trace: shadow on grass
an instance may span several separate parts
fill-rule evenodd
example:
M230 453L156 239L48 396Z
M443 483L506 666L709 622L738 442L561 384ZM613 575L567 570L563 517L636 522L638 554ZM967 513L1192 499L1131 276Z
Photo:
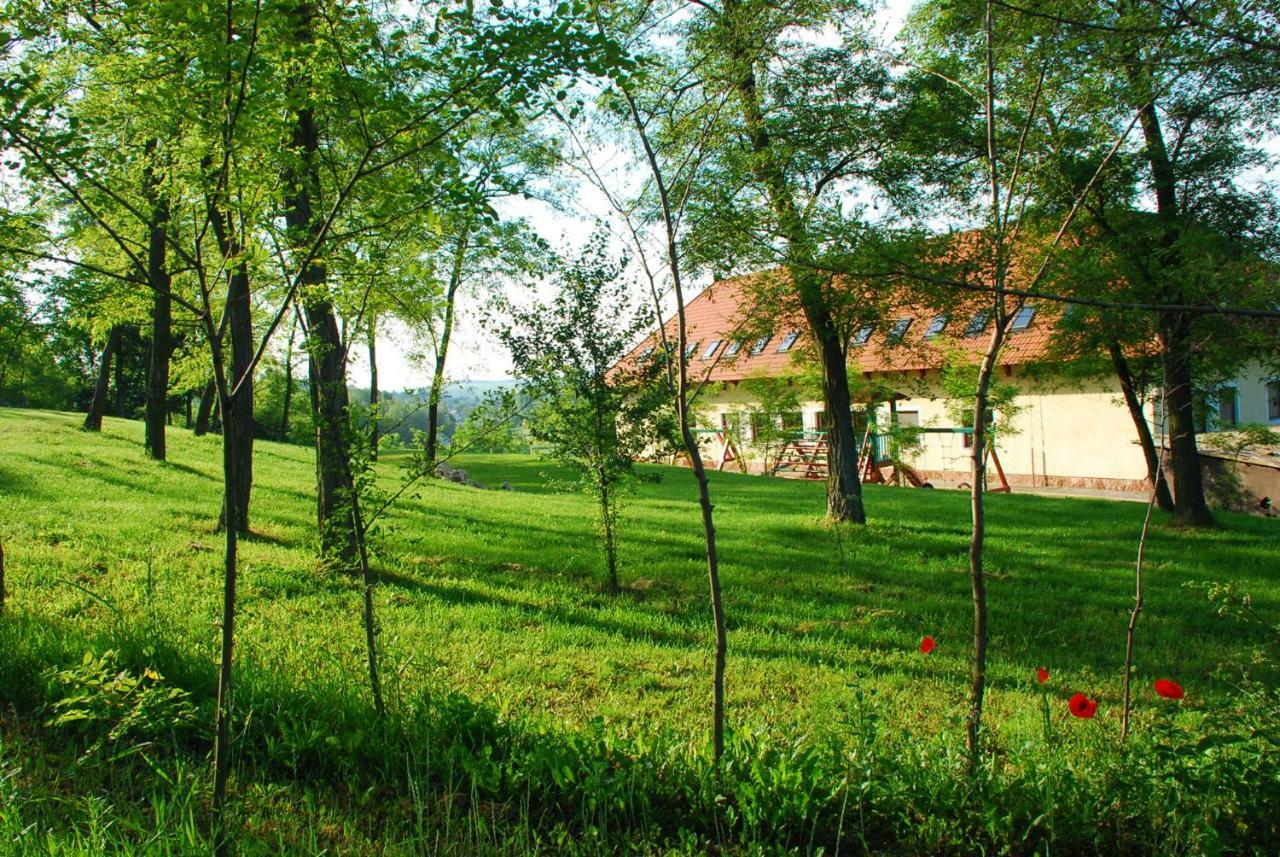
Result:
M391 685L391 716L376 723L364 690L355 681L299 684L292 677L241 662L235 695L233 799L229 809L241 847L283 846L256 800L285 786L296 791L275 809L300 823L335 814L368 841L397 842L439 803L480 802L503 808L496 817L549 845L582 840L584 853L642 850L710 853L839 852L851 842L872 853L966 853L1017 850L1128 854L1180 852L1184 842L1213 841L1227 852L1270 851L1279 841L1275 791L1256 788L1276 776L1275 756L1254 755L1247 765L1216 767L1202 761L1193 736L1168 731L1157 752L1138 735L1124 746L1094 735L1052 747L1011 747L1009 761L983 773L977 790L947 739L920 740L901 746L851 734L818 743L800 737L774 744L731 731L721 765L659 733L638 739L616 734L598 720L574 732L503 717L494 707L457 693L400 696ZM137 676L150 668L192 695L201 724L209 724L216 682L212 660L185 654L139 628L120 624L86 637L71 625L16 611L0 624L0 701L26 717L29 735L65 758L52 824L79 830L105 814L124 844L150 838L156 784L178 770L184 778L208 777L208 728L150 743L150 762L123 753L107 760L110 805L78 792L91 781L76 770L75 752L112 726L110 719L69 730L37 723L36 713L50 701L46 670L78 666L85 652L119 651L118 666ZM505 840L501 823L491 844L504 853L520 844ZM1070 781L1072 787L1055 792L1044 776ZM1047 804L1056 814L1057 828L1042 825ZM205 796L196 819L207 825Z
M15 495L19 494L32 495L39 493L30 480L22 479L10 469L0 466L0 493Z
M221 485L222 481L222 476L220 472L211 472L198 469L192 466L171 460L160 463L163 467L193 476L204 480L213 481Z

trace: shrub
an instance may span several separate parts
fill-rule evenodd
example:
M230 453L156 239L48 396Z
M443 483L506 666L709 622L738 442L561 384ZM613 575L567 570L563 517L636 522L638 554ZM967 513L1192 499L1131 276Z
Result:
M99 655L87 652L79 664L67 668L45 670L43 677L49 688L45 706L46 726L72 735L85 744L81 762L103 757L109 752L112 763L138 753L145 753L158 742L174 746L195 729L196 711L186 691L165 684L164 677L148 666L139 675L118 666L116 651L109 650Z

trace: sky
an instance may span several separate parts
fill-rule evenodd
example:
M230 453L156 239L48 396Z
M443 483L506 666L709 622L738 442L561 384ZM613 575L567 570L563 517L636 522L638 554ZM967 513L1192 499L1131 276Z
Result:
M502 346L479 324L480 298L474 294L463 294L458 301L456 327L447 360L447 377L449 381L498 380L511 378L511 363ZM571 254L592 231L594 218L608 217L609 207L603 195L592 187L579 185L572 193L573 214L559 211L542 202L520 199L501 201L496 207L503 216L524 217L552 247ZM429 350L414 342L403 326L388 323L380 332L378 351L379 387L387 391L417 390L430 384L432 365L412 356ZM878 14L877 28L886 39L896 34L904 20L913 0L886 0ZM366 386L369 375L367 361L361 348L352 357L349 373L351 382L357 386ZM508 284L502 288L514 299L519 300L527 286ZM691 283L693 295L709 284L709 277Z

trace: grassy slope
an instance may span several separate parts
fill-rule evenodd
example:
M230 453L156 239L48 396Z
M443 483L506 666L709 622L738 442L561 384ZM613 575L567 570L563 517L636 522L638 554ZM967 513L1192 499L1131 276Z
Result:
M522 718L553 718L572 726L600 715L620 733L668 730L692 746L703 747L707 730L710 628L703 557L692 478L686 471L646 466L663 481L639 486L624 512L622 559L627 594L613 599L598 592L598 556L588 500L550 486L566 474L533 458L493 456L455 461L488 485L510 479L516 492L483 491L432 481L397 504L378 540L378 607L392 699L455 689ZM957 730L963 711L971 614L966 563L968 502L961 493L868 487L869 526L835 533L821 521L822 486L717 473L713 479L729 627L728 714L731 726L776 735L832 731L854 684L874 695L891 734ZM219 498L219 441L174 429L169 464L144 459L140 424L108 419L100 438L79 432L76 415L0 410L0 526L9 566L9 607L49 660L77 660L84 649L141 640L181 656L184 686L211 688L220 602L220 538L213 530ZM1118 729L1119 678L1136 540L1144 510L1139 504L1013 496L990 496L991 725L1004 745L1038 734L1037 665L1050 667L1055 698L1078 688L1102 699L1099 722L1068 722L1063 706L1054 709L1066 728ZM255 537L243 545L238 657L246 678L242 711L268 687L275 698L364 686L358 590L352 582L316 570L313 554L312 453L307 449L259 443L252 505ZM1152 715L1154 676L1176 677L1189 691L1183 718L1229 698L1210 672L1263 641L1215 617L1202 595L1183 585L1204 581L1236 581L1263 617L1280 614L1276 523L1225 514L1220 531L1188 534L1156 527L1148 549L1149 589L1139 648L1139 717ZM401 468L384 463L380 481L388 491L400 484ZM925 633L938 639L939 649L927 659L916 648Z

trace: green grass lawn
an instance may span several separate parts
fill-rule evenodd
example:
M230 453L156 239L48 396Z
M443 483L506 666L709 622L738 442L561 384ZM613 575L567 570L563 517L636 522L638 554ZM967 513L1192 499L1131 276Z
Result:
M392 708L455 692L506 720L573 734L601 717L609 734L696 756L708 743L711 624L695 484L687 470L644 465L661 482L641 482L625 503L621 541L622 596L605 595L591 503L565 487L570 475L548 462L522 456L463 456L453 462L488 486L510 481L516 491L484 491L428 479L395 504L374 535L380 641ZM967 567L968 499L958 492L866 487L867 527L834 529L823 521L824 491L819 484L715 473L712 480L729 635L726 712L730 728L768 743L846 741L854 699L870 700L885 743L904 747L923 740L958 749L965 707L972 614ZM164 662L166 678L205 701L213 692L221 599L221 537L214 530L220 496L220 440L173 429L168 464L144 458L140 423L108 419L100 437L82 433L77 414L0 410L0 531L8 567L8 599L0 639L10 658L0 696L16 712L39 712L40 667L78 662L86 651L116 650ZM991 633L987 721L997 750L1039 741L1042 728L1036 667L1049 668L1053 727L1070 746L1117 738L1125 627L1133 598L1133 563L1145 508L1140 504L1013 495L989 495L988 567ZM356 712L366 701L359 587L354 579L319 569L315 557L313 452L259 441L256 447L251 536L241 547L238 715L281 716L295 700L344 699ZM1223 512L1219 529L1205 533L1173 530L1158 517L1147 548L1147 598L1138 636L1137 731L1169 725L1192 731L1203 716L1238 704L1238 687L1221 668L1272 650L1280 608L1280 525ZM1201 587L1229 583L1264 622L1239 622L1220 615ZM1068 718L1064 700L1078 689L1101 701L1097 720ZM1157 676L1177 679L1188 693L1177 713L1150 689ZM405 477L402 457L379 464L380 489L393 492ZM9 745L44 742L39 725L9 729ZM924 634L939 642L928 658L917 649Z

